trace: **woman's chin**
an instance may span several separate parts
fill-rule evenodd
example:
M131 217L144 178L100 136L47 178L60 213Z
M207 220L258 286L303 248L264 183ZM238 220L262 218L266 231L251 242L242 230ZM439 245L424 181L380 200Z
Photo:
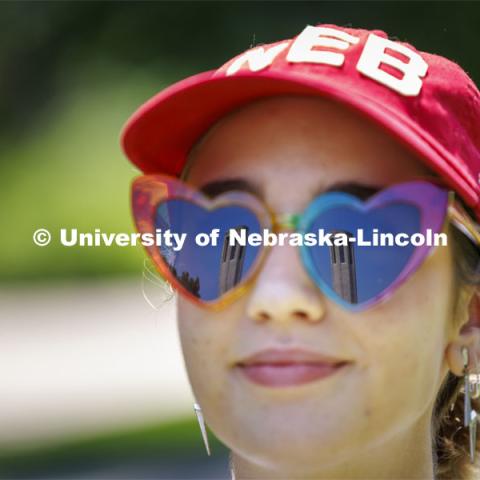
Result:
M309 478L314 474L333 467L347 460L354 450L358 453L358 448L352 450L348 444L342 445L336 442L345 442L345 437L335 439L321 434L312 438L301 434L297 435L295 431L295 425L290 425L292 436L287 437L277 432L271 432L263 438L257 438L253 441L250 437L245 437L244 442L235 444L232 450L236 456L249 463L273 472L280 472L285 476L281 478ZM339 446L333 447L334 443Z
M271 461L271 467L295 458L296 464L304 462L317 467L339 461L343 455L353 444L357 445L367 438L372 426L365 414L365 398L362 379L350 364L332 375L293 385L277 385L278 378L274 376L273 385L260 383L240 371L232 371L229 381L228 396L221 403L227 411L208 412L213 414L216 421L209 424L217 437L230 448L241 456L267 468ZM292 372L288 372L285 375L287 379Z
M226 435L218 435L223 442L235 451L242 452L242 456L256 458L257 463L275 465L295 459L296 463L308 462L309 465L322 465L335 461L354 445L358 445L358 440L363 438L362 431L368 437L368 426L359 414L361 409L338 396L334 410L334 402L328 402L328 406L322 407L322 402L304 401L299 400L287 402L267 403L252 401L246 402L242 399L237 399L235 410L230 416L228 425L219 426Z

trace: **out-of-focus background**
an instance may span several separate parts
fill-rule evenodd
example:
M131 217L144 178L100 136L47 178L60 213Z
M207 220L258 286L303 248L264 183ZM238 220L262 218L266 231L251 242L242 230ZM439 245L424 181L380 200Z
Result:
M455 1L217 2L0 2L0 478L165 479L229 478L227 450L211 437L213 457L206 458L192 408L192 398L181 357L174 316L174 299L150 276L143 280L144 260L142 248L66 248L55 242L42 249L31 241L34 230L44 227L54 232L62 228L77 228L81 231L133 232L129 208L129 181L138 173L121 154L118 139L121 126L138 105L172 82L201 71L215 68L247 47L297 35L307 24L332 23L387 30L391 36L414 44L417 48L445 55L460 63L478 84L480 77L479 47L480 3ZM155 311L143 298L142 283L151 302L161 307Z

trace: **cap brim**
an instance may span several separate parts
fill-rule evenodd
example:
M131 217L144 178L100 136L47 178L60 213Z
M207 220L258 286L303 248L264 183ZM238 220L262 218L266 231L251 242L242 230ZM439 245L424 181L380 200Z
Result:
M182 172L188 153L197 140L221 117L242 105L263 97L292 94L319 95L333 99L354 109L373 121L408 148L436 172L472 206L477 204L477 196L471 176L443 146L409 118L366 96L350 85L339 84L326 77L310 79L295 73L265 70L264 72L241 72L231 76L214 76L214 71L206 72L187 78L162 91L145 104L129 119L122 133L122 146L129 159L144 173L164 173L177 176Z

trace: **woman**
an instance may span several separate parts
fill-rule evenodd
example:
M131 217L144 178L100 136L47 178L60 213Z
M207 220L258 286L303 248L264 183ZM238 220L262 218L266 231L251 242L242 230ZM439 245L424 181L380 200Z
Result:
M160 271L178 291L178 322L186 366L193 390L207 425L231 449L234 478L276 479L475 478L477 389L474 381L480 349L480 330L476 313L477 268L480 236L473 222L479 219L480 126L480 95L470 78L454 63L390 39L383 33L321 25L307 28L294 39L254 48L235 58L216 71L201 74L174 85L143 106L127 124L122 143L129 158L147 174L136 181L132 192L135 220L140 233L160 229L189 234L181 251L163 246L146 248ZM350 234L356 229L418 233L448 233L447 246L359 246L350 241L342 245L275 245L230 243L230 235L264 232L262 226L271 232L315 233L321 227L331 234ZM192 238L202 229L206 232L217 230L217 244L200 247Z

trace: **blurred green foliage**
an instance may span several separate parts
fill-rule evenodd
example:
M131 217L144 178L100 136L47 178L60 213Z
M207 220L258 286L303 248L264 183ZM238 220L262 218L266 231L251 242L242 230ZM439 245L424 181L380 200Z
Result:
M137 106L167 85L188 75L216 67L234 55L253 45L289 37L300 32L306 24L326 23L383 29L393 37L408 41L420 49L444 55L460 63L478 83L480 76L478 52L480 2L438 1L233 2L6 2L0 4L0 222L0 281L6 282L52 278L113 275L140 271L143 254L140 247L80 248L61 247L55 237L61 227L92 232L96 227L105 232L132 231L128 194L130 180L136 173L120 152L118 137L122 124ZM32 243L32 232L41 227L51 229L55 241L41 249Z
M198 425L195 419L190 418L156 425L152 425L126 430L67 440L60 444L55 444L15 451L0 451L0 478L15 479L50 478L92 478L92 471L103 471L109 474L108 479L115 475L115 466L127 466L126 459L135 468L139 468L138 464L146 466L150 471L150 478L171 478L159 475L167 468L174 466L172 470L185 479L188 472L192 470L187 478L198 478L198 466L205 462L226 462L227 448L212 435L208 436L213 457L206 457ZM121 478L138 478L139 469L135 477L123 471ZM117 467L117 472L122 470Z

